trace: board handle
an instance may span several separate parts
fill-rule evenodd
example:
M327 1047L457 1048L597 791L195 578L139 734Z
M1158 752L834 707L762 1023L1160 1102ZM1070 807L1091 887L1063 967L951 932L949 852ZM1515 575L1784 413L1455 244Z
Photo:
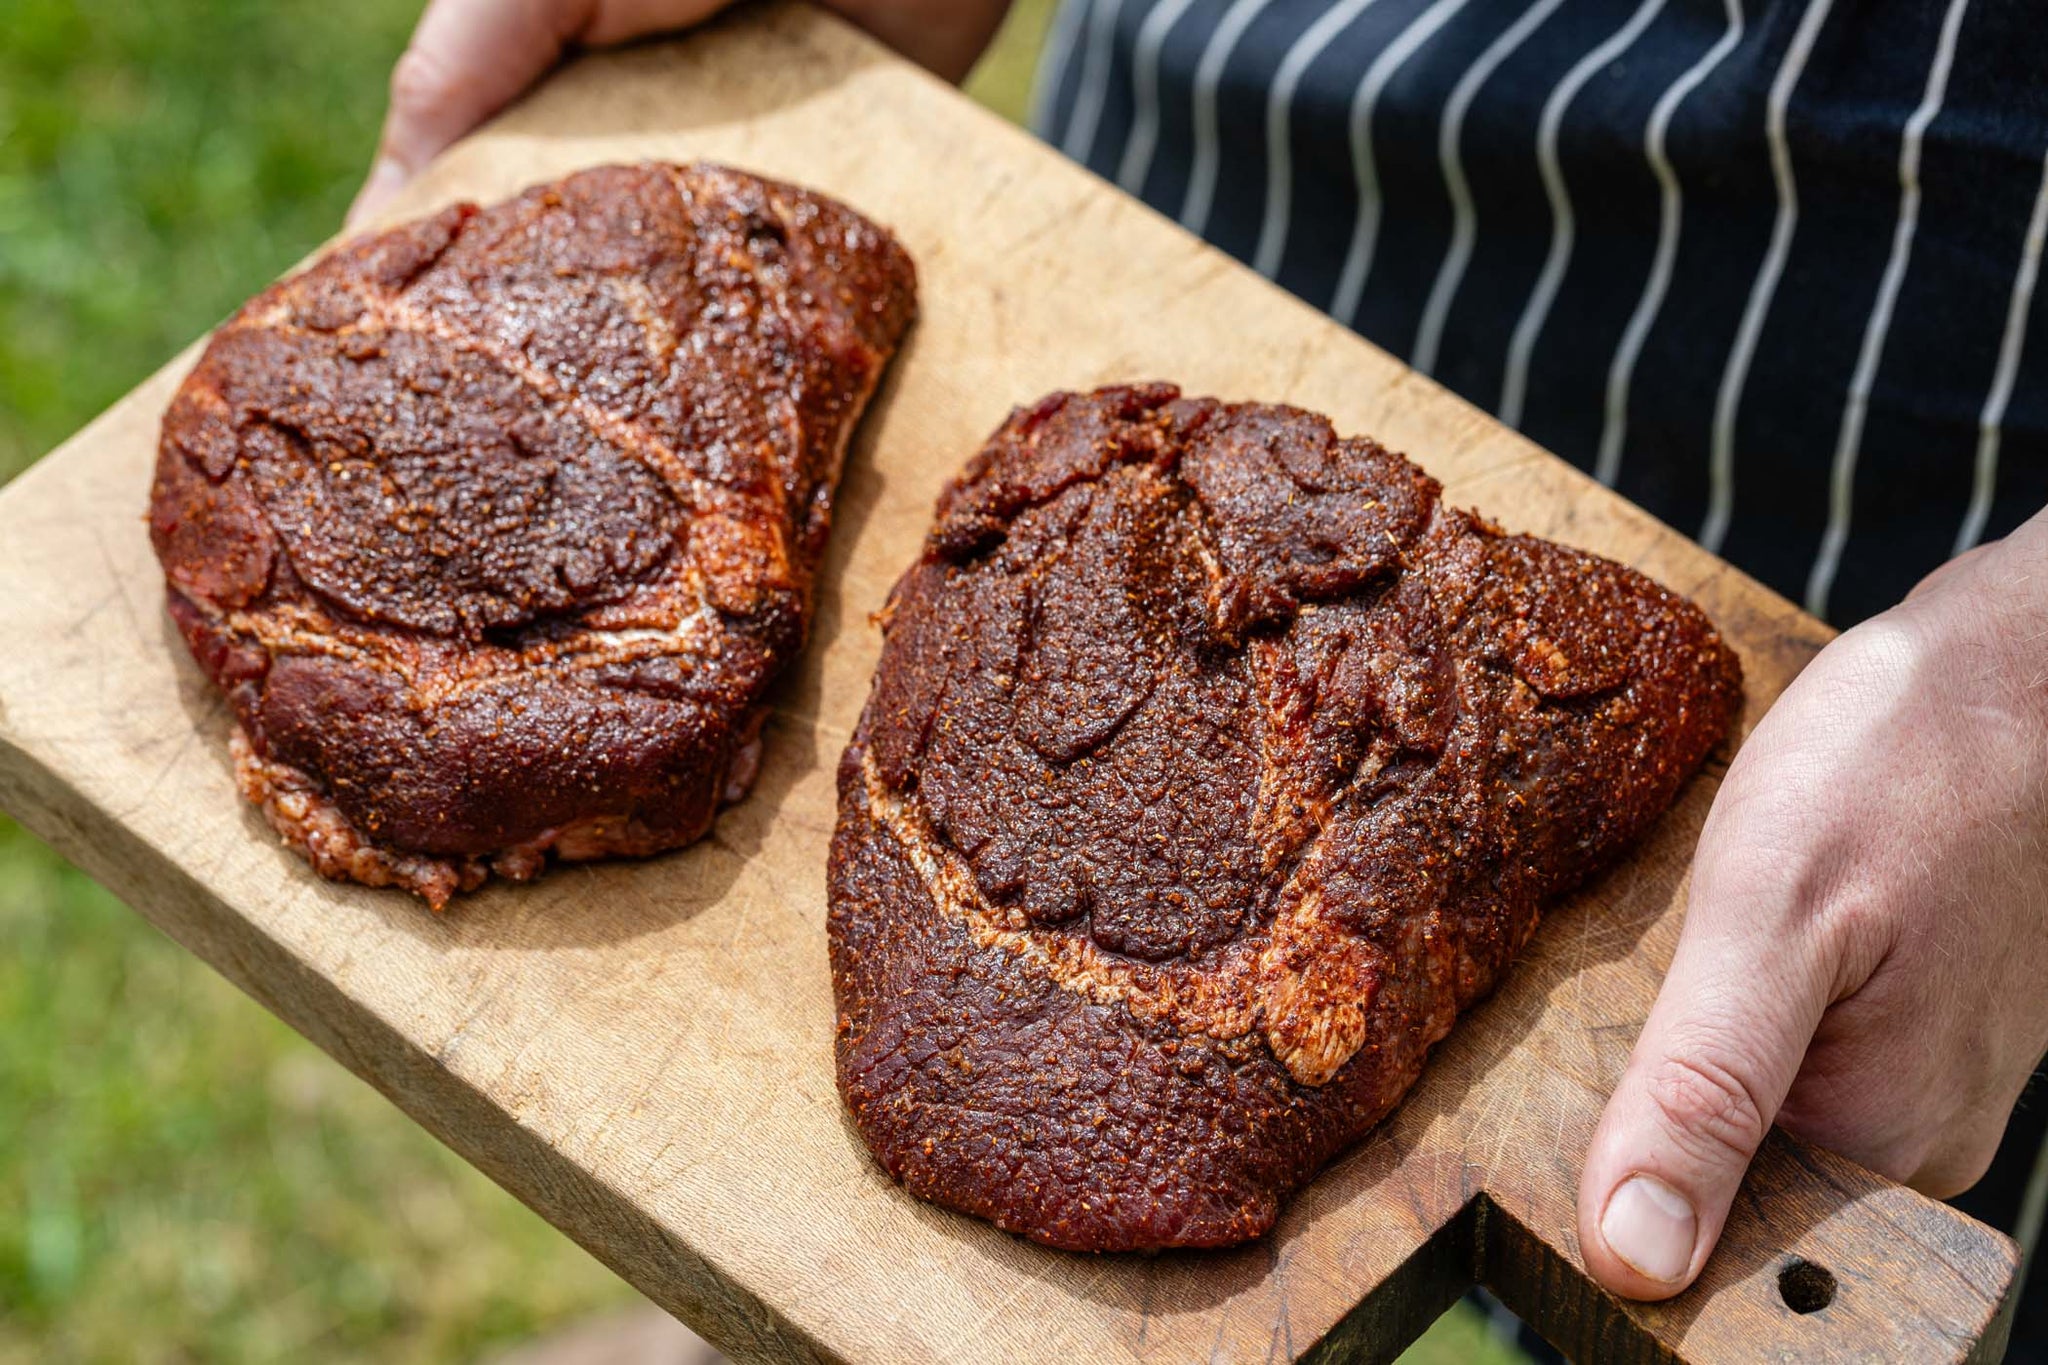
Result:
M2020 1251L2011 1239L1964 1214L1773 1129L1752 1165L1715 1252L1693 1288L1664 1304L1641 1304L1619 1299L1596 1284L1585 1270L1573 1235L1547 1238L1490 1196L1481 1195L1471 1221L1474 1278L1573 1360L1606 1362L1855 1361L1994 1362L2003 1358L2019 1279Z

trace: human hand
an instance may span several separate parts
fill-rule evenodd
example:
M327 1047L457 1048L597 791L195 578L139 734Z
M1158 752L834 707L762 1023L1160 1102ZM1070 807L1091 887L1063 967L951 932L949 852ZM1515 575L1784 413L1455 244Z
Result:
M728 6L732 0L431 0L392 74L388 112L373 167L347 215L352 227L385 203L442 150L520 95L572 47L609 45L698 24ZM992 37L1010 0L826 0L829 6L899 52L949 80L961 79Z
M1579 1190L1579 1240L1589 1268L1605 1286L1632 1299L1665 1299L1692 1283L1715 1244L1747 1165L1774 1120L1796 1135L1938 1197L1963 1191L1987 1169L2017 1097L2048 1044L2048 512L1999 543L1974 551L1931 575L1899 606L1845 633L1821 652L1759 724L1728 772L1698 843L1687 918L1668 976L1590 1146Z

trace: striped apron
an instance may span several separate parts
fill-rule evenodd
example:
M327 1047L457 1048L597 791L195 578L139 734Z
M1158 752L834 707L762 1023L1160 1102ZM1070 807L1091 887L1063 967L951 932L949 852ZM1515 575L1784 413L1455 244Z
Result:
M1883 610L1950 555L2006 533L2048 502L2048 289L2036 288L2048 218L2048 5L2011 0L1066 0L1041 62L1032 118L1041 137L1839 626ZM2034 1246L2048 1197L2048 1104L2037 1076L1989 1176L1958 1204ZM2021 1299L2012 1359L2048 1359L2048 1293Z
M2036 287L2048 207L2048 8L2018 0L1284 0L1074 0L1061 11L1041 71L1034 120L1055 145L1838 625L1884 609L1951 553L2007 531L2048 502L2048 301Z

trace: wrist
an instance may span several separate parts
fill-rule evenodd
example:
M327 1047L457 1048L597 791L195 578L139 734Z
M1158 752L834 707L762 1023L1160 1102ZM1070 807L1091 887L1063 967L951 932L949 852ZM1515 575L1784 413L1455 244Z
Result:
M1999 541L1988 543L1936 570L1900 606L1869 623L1893 620L1909 630L1930 680L1943 692L1958 692L1961 705L1990 706L2024 723L2035 736L2048 736L2048 510L2042 511Z

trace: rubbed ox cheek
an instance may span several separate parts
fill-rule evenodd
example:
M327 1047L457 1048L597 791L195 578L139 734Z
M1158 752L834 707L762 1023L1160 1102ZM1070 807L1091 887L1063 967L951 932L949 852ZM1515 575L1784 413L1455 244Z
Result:
M1700 613L1622 567L1517 536L1436 504L1436 485L1396 455L1297 409L1178 398L1170 387L1141 386L1058 397L1016 414L943 496L924 556L895 593L875 687L839 772L840 806L830 883L841 1088L863 1140L915 1192L1057 1246L1096 1251L1230 1244L1266 1231L1281 1202L1385 1114L1421 1070L1427 1048L1505 969L1548 898L1621 850L1724 734L1740 697L1737 664ZM1649 1228L1661 1205L1636 1191L1617 1210Z
M493 871L520 881L538 872L551 845L562 857L641 856L694 841L755 773L755 735L772 686L799 649L845 442L916 304L912 264L882 230L833 202L734 170L649 164L590 168L487 209L464 204L342 248L255 299L213 337L166 416L149 521L182 631L247 732L237 776L281 836L327 877L411 887L437 908ZM408 61L393 99L435 75Z

